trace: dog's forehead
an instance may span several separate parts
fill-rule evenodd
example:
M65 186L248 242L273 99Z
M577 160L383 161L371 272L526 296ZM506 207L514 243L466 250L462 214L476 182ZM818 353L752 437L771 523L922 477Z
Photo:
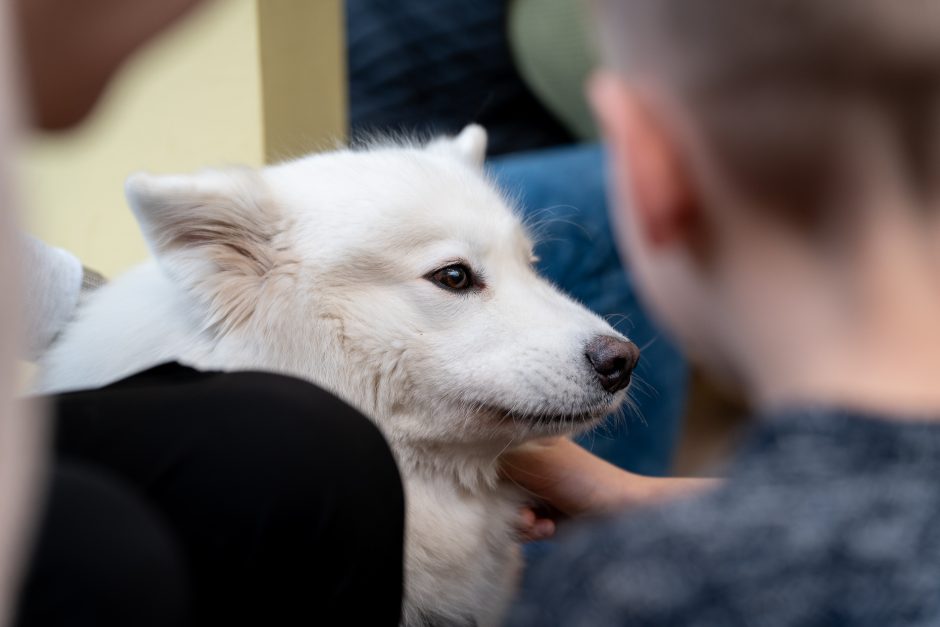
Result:
M439 241L458 240L470 248L482 249L502 244L516 248L529 246L519 218L498 190L480 171L461 163L429 154L419 149L389 149L362 153L346 152L308 158L277 169L268 179L274 194L291 215L299 236L308 242L319 241L325 246L345 245L352 241L359 248L374 245L416 247Z

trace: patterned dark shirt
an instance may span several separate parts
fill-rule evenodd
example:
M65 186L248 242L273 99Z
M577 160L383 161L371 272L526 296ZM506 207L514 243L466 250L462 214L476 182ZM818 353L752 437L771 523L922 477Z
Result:
M749 627L876 627L940 625L940 423L890 421L845 413L818 411L774 416L757 421L730 467L728 483L712 493L643 512L595 522L576 530L536 567L509 620L509 625Z

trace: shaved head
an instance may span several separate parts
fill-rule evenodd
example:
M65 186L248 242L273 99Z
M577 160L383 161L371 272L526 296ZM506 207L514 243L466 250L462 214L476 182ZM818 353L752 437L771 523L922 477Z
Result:
M889 156L911 188L926 200L934 199L939 190L938 109L940 90L940 0L595 0L606 63L633 84L650 85L669 93L700 134L715 162L742 192L788 216L815 212L837 181L853 177L850 164L859 154Z
M655 63L674 72L674 79L695 82L708 79L712 73L720 75L761 72L773 69L791 71L801 68L805 71L873 71L935 63L940 53L940 2L931 0L595 0L603 17L601 25L610 59L620 61L624 69Z

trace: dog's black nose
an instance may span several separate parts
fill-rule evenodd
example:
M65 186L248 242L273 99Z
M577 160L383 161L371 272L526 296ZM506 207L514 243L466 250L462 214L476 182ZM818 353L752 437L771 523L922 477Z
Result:
M601 335L593 339L586 347L585 354L595 371L602 387L612 394L629 386L632 372L639 360L640 354L639 348L631 342L611 336Z

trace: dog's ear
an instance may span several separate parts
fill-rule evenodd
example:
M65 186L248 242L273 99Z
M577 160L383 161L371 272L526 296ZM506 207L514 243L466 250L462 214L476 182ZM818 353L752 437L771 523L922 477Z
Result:
M486 155L487 143L487 133L482 126L475 124L470 124L454 137L446 137L432 141L429 147L433 150L442 151L473 167L482 169Z
M266 277L278 264L278 253L274 240L281 226L281 214L268 196L266 186L257 173L249 169L232 169L185 175L157 176L141 173L130 176L125 185L126 196L153 253L166 273L208 307L208 324L224 332L243 324L252 316L257 293Z
M454 139L454 144L458 152L470 163L482 168L485 159L487 147L487 134L485 130L482 126L476 124L472 124L465 127Z

